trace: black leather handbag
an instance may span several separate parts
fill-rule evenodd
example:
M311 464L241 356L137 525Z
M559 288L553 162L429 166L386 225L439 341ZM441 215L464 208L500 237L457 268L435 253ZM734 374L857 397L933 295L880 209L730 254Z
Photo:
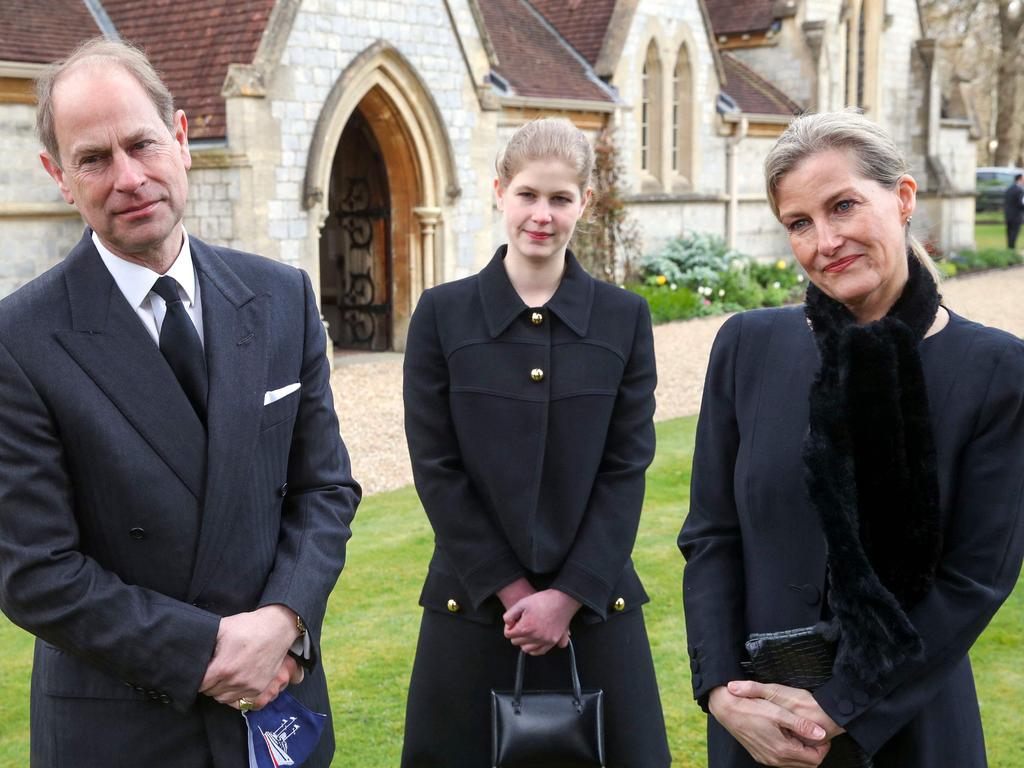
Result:
M757 682L774 683L812 691L830 680L836 655L835 643L824 637L816 625L787 631L751 634L745 644L750 661L742 665ZM841 734L832 740L830 749L820 768L873 768L873 761L849 735Z
M523 690L526 653L520 651L517 663L514 691L492 691L492 763L495 768L549 768L604 767L604 753L603 690L581 688L572 641L568 644L572 690Z

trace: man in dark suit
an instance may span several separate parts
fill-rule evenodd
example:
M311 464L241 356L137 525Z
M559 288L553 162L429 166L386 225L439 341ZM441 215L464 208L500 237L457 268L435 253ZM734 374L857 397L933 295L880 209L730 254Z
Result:
M313 710L330 711L317 645L327 600L341 569L359 495L339 433L330 387L324 332L309 279L301 271L262 258L210 246L185 234L182 224L190 163L186 119L142 53L119 43L93 41L40 78L39 127L45 148L41 160L68 202L75 204L90 228L65 261L0 303L0 606L10 619L36 636L31 698L32 766L231 767L248 765L242 709L264 706L285 688ZM308 767L325 768L335 750L330 722Z
M1014 183L1007 188L1004 194L1004 215L1006 226L1008 248L1015 249L1017 237L1024 218L1024 174L1017 174L1014 179Z

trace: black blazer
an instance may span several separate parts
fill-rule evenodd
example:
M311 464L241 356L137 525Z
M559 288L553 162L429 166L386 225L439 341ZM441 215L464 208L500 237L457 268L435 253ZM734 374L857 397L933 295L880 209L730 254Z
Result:
M416 486L436 536L436 546L421 600L422 605L444 611L449 604L465 619L493 622L502 610L493 593L525 574L540 588L551 586L572 595L586 607L584 620L601 620L616 606L632 608L648 600L630 561L644 494L644 474L655 449L653 421L656 375L650 314L643 298L588 276L569 252L562 282L545 308L527 308L513 288L503 267L504 245L478 275L430 289L423 295L411 321L405 360L405 421Z
M1024 221L1024 187L1013 182L1004 192L1004 217L1007 223L1018 224Z
M201 287L207 362L210 378L208 427L205 431L160 351L118 289L87 234L63 263L0 302L0 605L11 620L37 636L32 693L32 764L107 766L113 754L119 764L162 766L200 764L207 740L219 767L245 765L244 730L237 712L196 693L213 650L220 617L272 603L286 604L306 620L316 647L327 599L343 565L349 528L359 496L339 434L325 355L325 336L308 277L288 266L191 240L191 250ZM320 665L292 693L320 712L328 711L327 690ZM312 766L327 766L334 747L329 726ZM301 381L299 391L264 407L264 393Z
M948 326L919 345L936 443L944 549L934 586L909 614L925 644L925 659L894 670L872 694L838 673L814 694L821 707L875 757L878 767L984 766L981 724L967 652L1017 581L1024 547L1024 343L1009 334L972 323L952 314ZM694 695L699 699L731 679L742 679L743 642L748 634L809 626L821 618L826 576L826 548L818 517L805 495L801 447L807 429L809 388L818 366L817 351L801 307L747 312L730 318L721 329L712 352L697 431L689 514L678 538L686 563L683 592ZM753 766L741 748L712 718L709 727L710 766Z

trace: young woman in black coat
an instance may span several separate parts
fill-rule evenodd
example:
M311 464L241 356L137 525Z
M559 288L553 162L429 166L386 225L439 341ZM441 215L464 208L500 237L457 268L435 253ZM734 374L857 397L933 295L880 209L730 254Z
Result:
M649 310L640 297L588 276L566 246L591 196L592 150L586 137L566 120L544 119L520 127L497 163L496 197L509 240L478 275L429 289L422 297L410 323L404 373L406 430L417 490L435 534L435 548L420 600L424 610L408 700L402 765L411 768L485 768L491 765L490 690L511 688L519 649L527 652L526 688L566 689L569 685L569 661L564 649L571 633L583 686L604 689L607 765L611 768L663 768L670 763L659 697L641 607L648 600L630 559L644 496L644 473L654 454L655 359Z
M799 117L792 123L765 160L769 199L810 282L804 307L745 312L726 321L713 347L698 427L689 511L678 542L687 561L683 589L694 695L708 712L709 768L830 765L844 742L872 758L876 768L984 767L987 761L968 650L1017 582L1024 544L1024 343L1009 334L967 321L941 306L934 264L909 233L917 186L890 137L860 114L842 112ZM781 632L816 625L818 634L835 643L834 662L814 691L747 679L745 643L751 633Z

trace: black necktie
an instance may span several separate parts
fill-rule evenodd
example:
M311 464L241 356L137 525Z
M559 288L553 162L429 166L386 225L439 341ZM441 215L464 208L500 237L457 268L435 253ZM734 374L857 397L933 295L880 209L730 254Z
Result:
M151 290L166 301L166 311L160 331L159 347L201 420L205 423L208 385L204 350L196 329L178 293L178 284L172 277L164 275L156 281Z

